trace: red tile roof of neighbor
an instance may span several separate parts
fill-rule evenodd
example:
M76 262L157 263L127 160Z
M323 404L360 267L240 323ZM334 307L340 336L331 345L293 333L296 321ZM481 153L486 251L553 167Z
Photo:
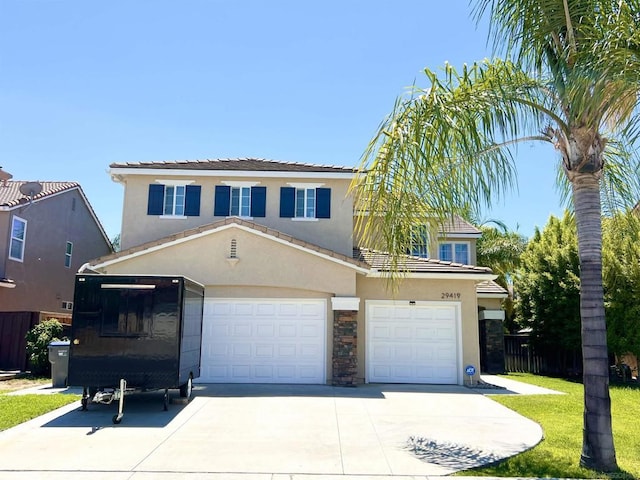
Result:
M312 172L335 173L358 173L357 169L350 167L311 164L294 162L287 162L255 158L237 158L233 159L215 159L193 160L174 161L140 162L112 163L109 168L152 169L189 170L222 170L245 171L269 171L292 172Z
M10 180L6 182L6 186L0 183L0 207L13 207L30 202L30 198L19 191L21 186L31 182ZM75 188L80 188L79 184L75 182L59 182L43 181L38 183L43 186L40 193L33 195L32 201L38 200L57 193Z

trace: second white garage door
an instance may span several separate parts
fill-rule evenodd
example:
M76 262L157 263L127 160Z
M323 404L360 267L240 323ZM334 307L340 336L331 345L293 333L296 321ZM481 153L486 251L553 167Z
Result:
M419 302L412 304L408 302L394 302L368 301L366 311L366 332L367 344L366 360L367 382L379 383L457 384L459 380L459 308L457 304L433 302Z
M325 300L275 299L205 299L204 310L201 373L200 382L211 383L291 383L324 384L326 379L326 304Z

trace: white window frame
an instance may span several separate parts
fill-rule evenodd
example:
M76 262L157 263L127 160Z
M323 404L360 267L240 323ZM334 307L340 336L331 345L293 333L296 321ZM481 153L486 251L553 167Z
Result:
M302 221L318 221L316 216L317 212L317 194L316 189L322 187L325 183L289 183L287 184L295 189L294 202L294 215L293 220ZM299 215L299 196L302 192L303 197L302 202L303 215ZM311 204L309 191L313 191L313 204Z
M66 242L65 253L65 267L67 268L71 268L72 262L73 247L73 243L69 241Z
M241 186L232 186L230 189L230 216L234 216L246 218L251 217L251 187ZM234 206L234 192L237 192L237 204Z
M233 216L248 219L252 219L251 204L251 187L258 186L260 182L230 181L223 181L222 184L230 187L229 210L229 216ZM239 194L239 201L237 213L234 213L233 202L233 193L235 189ZM243 193L249 193L245 197L249 203L246 206L246 214L243 214L242 207Z
M26 242L27 228L27 220L13 215L11 225L11 234L9 248L9 259L16 261L23 262L24 260L24 254ZM20 222L24 225L23 230L23 238L14 237L14 225L15 221ZM18 257L13 256L12 254L14 242L21 242L20 247L20 256Z
M192 180L171 180L155 179L156 183L162 184L165 188L163 198L163 212L160 218L177 219L187 219L186 215L184 213L186 206L186 186L195 182ZM175 192L178 187L183 188L182 203L182 214L175 214L177 205ZM171 213L166 213L167 203L167 193L169 188L173 188L173 198L171 204Z
M471 253L470 242L450 241L440 241L438 247L438 255L440 260L449 261L453 263L457 263L470 264L471 260ZM456 245L465 245L467 249L466 253L467 257L466 262L459 262L456 256ZM441 247L444 245L451 245L452 253L452 260L445 260L440 257L442 257L441 252Z

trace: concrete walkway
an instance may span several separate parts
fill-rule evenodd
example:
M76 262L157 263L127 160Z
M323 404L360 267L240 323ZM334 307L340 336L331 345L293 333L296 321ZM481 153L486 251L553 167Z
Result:
M355 388L336 388L327 386L239 385L196 385L194 399L187 405L171 404L168 412L162 411L162 394L150 393L126 397L124 420L116 426L111 421L117 405L90 405L88 412L81 412L75 403L0 433L0 478L78 479L82 477L139 480L184 478L205 479L294 480L414 478L431 479L514 455L537 444L543 435L539 425L496 403L478 391L458 386L394 385L366 385ZM27 390L54 391L58 389L41 387Z

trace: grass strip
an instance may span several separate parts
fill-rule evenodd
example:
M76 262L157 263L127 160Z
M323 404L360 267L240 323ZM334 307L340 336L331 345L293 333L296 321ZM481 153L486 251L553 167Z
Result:
M51 411L80 399L80 395L62 394L38 394L12 395L0 394L0 431L5 430Z
M612 406L612 418L614 438L618 463L621 470L608 475L579 467L579 462L582 446L583 408L583 385L561 379L525 374L512 373L505 377L511 379L566 393L563 395L491 395L492 399L501 404L540 424L544 432L544 438L539 444L530 450L505 460L495 465L468 471L464 473L479 476L561 478L609 478L622 480L640 478L640 417L637 412L640 404L640 389L627 386L612 385L610 391Z

